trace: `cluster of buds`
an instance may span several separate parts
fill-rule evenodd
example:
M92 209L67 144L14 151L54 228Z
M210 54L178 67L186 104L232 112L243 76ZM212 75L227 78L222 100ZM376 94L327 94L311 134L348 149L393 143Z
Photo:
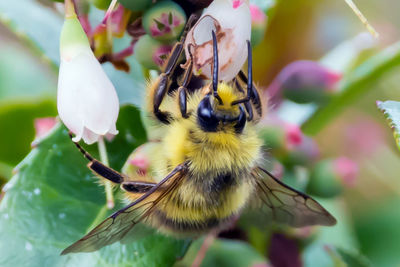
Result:
M260 129L260 136L261 136L273 157L277 159L287 167L297 166L295 165L309 166L315 162L319 157L319 149L315 142L309 137L305 136L297 125L286 122L270 114L270 117L263 121L262 127Z
M187 19L185 12L178 4L169 0L158 2L146 10L136 23L136 33L140 33L135 37L138 38L140 34L144 34L138 40L134 48L136 59L145 67L151 69L159 69L163 64L165 60L168 56L174 44L179 38L185 26Z
M308 181L306 189L308 193L322 197L335 197L343 191L343 188L348 188L354 186L358 173L358 166L356 162L346 157L341 157L334 159L321 159L320 151L316 142L311 138L303 134L301 130L297 125L286 122L271 114L268 119L264 120L260 129L260 136L264 141L270 155L279 161L271 161L269 168L279 178L284 178L286 175L293 176L292 170L298 167L302 167L308 175Z

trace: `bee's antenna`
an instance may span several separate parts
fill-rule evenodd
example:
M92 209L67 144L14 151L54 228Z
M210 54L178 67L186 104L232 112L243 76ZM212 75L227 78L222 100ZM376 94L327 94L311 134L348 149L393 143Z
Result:
M220 105L223 105L223 101L222 100L218 94L217 90L218 88L218 81L219 83L218 76L219 65L218 58L218 51L216 35L214 30L212 31L213 47L213 61L212 70L213 74L212 79L213 91L213 95L218 101Z

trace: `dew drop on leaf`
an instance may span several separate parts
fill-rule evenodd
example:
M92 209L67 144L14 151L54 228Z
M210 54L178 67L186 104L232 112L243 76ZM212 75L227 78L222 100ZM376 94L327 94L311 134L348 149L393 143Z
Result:
M25 244L25 248L27 251L31 251L33 248L32 244L30 242L26 242Z

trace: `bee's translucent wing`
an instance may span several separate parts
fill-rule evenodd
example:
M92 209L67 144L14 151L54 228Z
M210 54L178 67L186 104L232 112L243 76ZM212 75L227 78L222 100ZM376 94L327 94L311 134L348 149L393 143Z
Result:
M186 164L182 164L177 167L167 176L150 190L135 201L120 210L116 212L106 219L82 238L61 252L62 255L70 253L81 252L92 252L125 238L135 225L144 220L148 217L157 205L162 200L180 184L180 182L185 175L185 170ZM163 186L161 186L169 180L171 181L167 183Z
M309 196L294 189L286 185L273 176L271 173L259 167L255 168L251 173L256 180L258 195L263 204L260 211L269 218L269 219L279 223L287 224L294 227L301 227L315 225L321 225L330 226L336 224L336 219L316 201Z

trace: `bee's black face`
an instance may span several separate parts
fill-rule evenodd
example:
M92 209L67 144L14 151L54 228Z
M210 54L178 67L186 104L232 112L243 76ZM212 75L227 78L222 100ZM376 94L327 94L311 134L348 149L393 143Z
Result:
M233 117L225 114L225 115L217 113L214 110L210 100L210 95L206 95L199 104L197 111L197 121L199 125L204 131L209 132L218 132L218 126L220 122L224 124L230 123L234 123L234 128L236 133L241 133L246 123L246 115L242 106L239 107L240 112L238 116Z

